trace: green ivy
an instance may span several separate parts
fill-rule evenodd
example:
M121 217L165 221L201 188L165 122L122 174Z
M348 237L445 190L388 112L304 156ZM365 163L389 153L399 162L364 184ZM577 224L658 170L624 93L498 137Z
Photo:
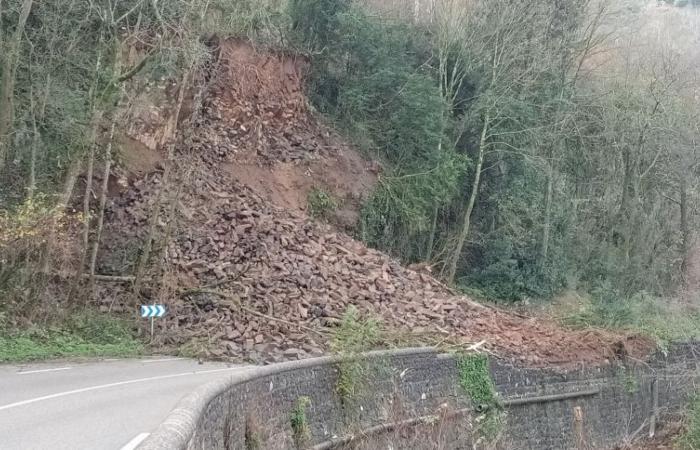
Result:
M460 386L469 397L476 413L477 431L479 437L492 442L496 440L502 431L504 418L503 408L499 401L489 368L489 361L486 355L480 354L458 355L457 362Z

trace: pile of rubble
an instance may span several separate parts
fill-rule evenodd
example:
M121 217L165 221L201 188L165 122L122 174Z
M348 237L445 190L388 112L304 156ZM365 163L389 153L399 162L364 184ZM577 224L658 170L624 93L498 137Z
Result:
M267 65L266 60L246 60L251 51L235 53L243 44L235 44L221 58L236 58L239 76L241 64L250 66L250 77L276 73L279 89L268 92L247 90L245 77L225 76L226 71L204 103L201 120L188 131L188 139L181 142L176 163L177 180L161 195L167 200L161 216L175 213L176 221L158 223L159 236L167 236L167 246L153 253L164 258L155 265L160 274L168 272L170 314L160 323L162 344L173 346L193 346L213 357L267 361L302 358L326 352L332 330L351 305L365 317L377 318L386 329L412 336L411 343L425 342L480 343L481 348L535 365L604 361L629 353L639 356L650 348L644 339L617 336L595 331L574 332L544 321L477 304L447 288L425 271L419 272L402 267L397 261L297 212L280 209L235 180L220 162L237 151L252 152L270 162L312 157L319 149L294 143L317 142L318 129L312 126L302 93L286 87L285 77L293 77L297 70L285 70L285 64ZM158 170L135 181L113 201L107 216L106 255L128 254L124 249L143 241L162 177ZM103 260L102 266L107 272L118 273L121 268L113 261ZM288 85L299 86L298 79ZM250 128L251 120L259 125Z
M327 349L329 333L350 306L354 305L363 316L377 318L388 330L404 332L416 338L411 343L445 341L469 344L484 341L484 348L505 356L512 356L534 365L555 363L594 362L616 358L627 352L639 356L648 349L647 343L637 338L624 338L595 331L573 332L545 322L480 305L454 293L426 272L417 272L403 267L396 261L325 225L314 223L304 216L272 206L244 186L231 181L228 174L216 166L190 161L187 166L196 168L192 185L183 186L178 205L178 227L166 249L164 263L172 274L173 294L167 301L172 312L162 324L165 344L179 346L196 343L210 356L259 361L275 361L321 354ZM145 218L159 180L157 176L132 188L119 208L123 230L144 229Z

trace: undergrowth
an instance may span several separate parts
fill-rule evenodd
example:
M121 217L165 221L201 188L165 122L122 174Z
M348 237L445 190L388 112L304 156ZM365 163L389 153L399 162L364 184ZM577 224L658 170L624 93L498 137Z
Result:
M317 219L322 219L327 220L338 207L338 202L333 196L324 190L315 188L309 192L307 200L309 212L311 216Z
M624 366L618 368L616 374L618 378L619 378L627 393L631 395L639 391L639 382L635 376L634 371Z
M298 449L303 448L310 439L310 430L306 413L311 403L310 398L303 396L298 398L294 407L291 412L290 421L295 445Z
M107 356L120 357L134 356L143 353L143 343L136 338L136 330L126 322L115 318L94 313L83 313L73 316L64 322L44 327L32 327L28 329L15 331L10 330L0 331L0 362L16 362L63 357L103 357Z
M199 337L201 338L193 338L187 341L182 345L178 349L178 355L182 357L194 359L200 358L206 355L209 347L209 343L207 338Z
M574 304L557 305L553 306L555 313L564 324L576 328L601 328L613 330L625 330L651 336L662 349L666 349L670 343L691 340L700 338L700 309L673 299L660 299L643 292L630 296L625 296L611 288L599 288L594 290L590 296L582 297Z
M498 399L493 381L490 374L488 359L484 354L470 354L468 355L460 355L457 360L460 387L468 394L474 409L478 413L476 430L480 438L490 442L496 441L502 432L504 417L503 409Z
M685 430L677 439L675 443L677 448L684 450L694 450L700 448L700 395L696 394L691 401L686 414L686 425Z
M382 340L378 322L372 319L362 319L356 308L350 307L344 315L339 327L335 331L331 343L331 351L342 358L338 366L339 374L336 389L344 405L347 406L361 395L367 381L369 369L366 362L361 357L362 353L373 349Z

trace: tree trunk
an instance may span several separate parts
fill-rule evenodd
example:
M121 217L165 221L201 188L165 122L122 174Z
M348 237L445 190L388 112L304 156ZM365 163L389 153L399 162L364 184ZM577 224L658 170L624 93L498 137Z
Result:
M550 156L547 168L547 183L545 195L545 204L544 219L542 241L540 257L540 266L544 267L547 262L551 228L551 216L553 197L553 191L554 171L552 154Z
M688 218L688 208L687 181L685 176L682 176L680 182L680 229L682 238L681 245L682 258L681 273L685 279L689 263L690 245L691 235Z
M3 9L3 0L0 0L0 51L4 51L4 39L2 23Z
M104 220L104 215L106 204L109 179L112 161L112 149L116 123L117 118L115 113L115 117L113 117L111 126L109 140L105 150L105 164L104 173L99 202L98 217L95 234L90 261L89 271L90 277L90 284L94 286L94 279L97 257Z
M433 218L426 252L425 261L429 263L431 261L433 254L435 238L437 231L437 224L438 208L436 205L433 210Z
M448 283L453 283L455 278L458 262L469 234L470 228L471 217L478 195L480 185L481 173L483 165L487 136L490 125L490 114L488 111L485 116L482 131L480 136L479 151L472 187L466 210L463 216L461 229L454 249L447 262L447 266L445 272L445 278Z
M12 125L14 112L14 87L20 47L25 25L33 4L33 0L23 0L21 11L13 37L6 49L2 49L5 53L2 63L2 80L0 83L0 170L3 170L6 162L9 145L9 137Z
M188 70L183 74L178 93L178 97L175 111L173 115L172 130L172 136L167 146L168 149L163 176L160 188L158 191L150 219L148 232L141 256L138 263L135 275L134 292L138 298L140 294L140 289L146 267L150 258L153 243L159 218L163 194L168 187L170 176L174 162L175 145L175 141L177 137L177 127L187 85L189 79L190 71Z
M73 192L77 178L80 172L81 162L82 157L72 159L68 169L61 200L63 206L66 206L69 202ZM91 104L93 119L95 119L96 109L96 95L99 78L99 73L101 68L102 58L102 52L100 51L97 58L95 68L95 77L92 85L89 91L89 99ZM103 43L100 39L100 45ZM92 140L91 145L95 142Z
M74 158L71 162L68 168L60 201L62 207L66 207L70 201L74 190L78 175L79 175L81 166L81 158Z
M619 247L621 242L625 261L625 265L629 265L631 257L632 237L632 218L631 201L635 191L634 186L634 174L635 170L634 163L634 159L630 148L626 145L623 154L624 172L622 196L618 216L619 233L621 237L614 240L615 245Z
M87 165L86 182L83 201L83 219L85 223L83 229L83 251L87 252L89 241L89 234L91 217L90 210L90 203L92 192L92 185L94 169L95 150L96 144L98 127L100 114L95 114L90 141L90 149L88 153ZM83 256L83 262L79 270L82 271L85 258Z
M86 180L86 184L84 192L83 207L83 217L84 223L83 227L81 257L77 269L75 279L71 286L69 293L69 300L73 296L80 281L87 257L89 249L89 236L91 225L90 202L92 191L92 182L93 178L95 150L99 123L100 113L96 112L93 117L93 121L90 139L90 148L88 154Z
M37 148L39 144L39 134L37 125L36 110L36 105L34 99L33 89L30 89L30 102L32 126L32 140L30 148L30 168L27 192L29 199L33 199L36 188L36 168Z

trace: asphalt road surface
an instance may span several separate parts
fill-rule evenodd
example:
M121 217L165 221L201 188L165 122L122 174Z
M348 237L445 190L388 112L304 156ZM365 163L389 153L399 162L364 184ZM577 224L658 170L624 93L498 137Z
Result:
M202 384L231 375L247 368L219 363L199 364L195 361L175 358L155 358L139 360L106 360L91 362L59 362L17 365L0 365L0 450L132 450L157 427L180 399Z

